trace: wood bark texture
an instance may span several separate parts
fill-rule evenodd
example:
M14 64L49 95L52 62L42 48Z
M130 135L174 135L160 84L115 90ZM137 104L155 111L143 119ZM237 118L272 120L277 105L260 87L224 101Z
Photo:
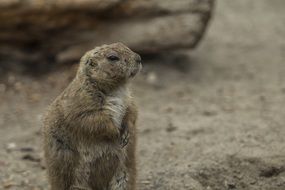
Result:
M214 0L59 0L0 0L0 62L12 61L17 62L51 62L65 62L78 59L84 52L98 45L120 41L124 43L134 50L140 53L155 53L167 50L171 50L185 48L193 48L197 45L204 33L211 15L214 4Z

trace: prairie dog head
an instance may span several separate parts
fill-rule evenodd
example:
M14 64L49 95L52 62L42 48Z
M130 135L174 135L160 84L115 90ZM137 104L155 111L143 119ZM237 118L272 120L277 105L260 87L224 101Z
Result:
M105 87L111 88L119 85L125 83L129 79L134 77L140 70L142 66L141 63L141 57L136 53L129 49L128 47L121 43L112 43L114 44L100 46L93 49L87 52L81 59L79 68L78 75L83 75L87 77L91 81L102 87L107 86Z

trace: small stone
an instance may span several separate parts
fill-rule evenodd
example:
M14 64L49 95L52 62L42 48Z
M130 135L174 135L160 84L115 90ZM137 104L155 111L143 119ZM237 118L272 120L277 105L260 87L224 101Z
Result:
M16 147L16 143L12 142L10 144L9 142L6 146L6 150L9 151L15 150L17 146Z
M250 179L250 183L251 185L256 184L257 180L256 182L256 179L252 179L251 181Z
M16 184L10 180L3 182L3 187L6 189L10 188Z
M166 129L167 133L168 131L169 133L174 131L177 130L177 127L174 126L173 123L170 122L168 125L168 127Z
M22 159L25 160L31 161L34 162L39 162L42 160L40 158L36 158L36 157L30 154L27 154L23 156Z
M224 183L227 189L235 189L236 187L235 183L233 182L225 181Z
M147 80L148 83L153 85L157 83L157 74L154 72L150 72L147 76L146 80Z

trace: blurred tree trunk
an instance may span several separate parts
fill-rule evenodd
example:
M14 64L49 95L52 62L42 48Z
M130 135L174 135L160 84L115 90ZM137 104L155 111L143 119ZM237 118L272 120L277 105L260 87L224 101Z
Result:
M51 61L64 62L72 60L76 60L87 50L104 43L109 43L120 41L125 43L139 53L155 53L160 51L184 48L194 48L202 37L212 12L214 0L103 0L24 0L0 0L0 61L6 60L10 60L18 62L40 62Z

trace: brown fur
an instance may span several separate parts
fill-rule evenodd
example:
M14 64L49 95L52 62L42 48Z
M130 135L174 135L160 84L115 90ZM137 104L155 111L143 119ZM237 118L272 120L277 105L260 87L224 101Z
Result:
M135 129L137 114L136 108L128 92L127 81L139 72L141 65L139 56L121 43L109 44L94 49L88 52L82 57L76 77L60 96L57 97L50 107L45 118L44 127L44 148L46 161L47 165L48 177L52 190L69 190L73 189L92 190L135 190L136 168L135 160L136 129Z

